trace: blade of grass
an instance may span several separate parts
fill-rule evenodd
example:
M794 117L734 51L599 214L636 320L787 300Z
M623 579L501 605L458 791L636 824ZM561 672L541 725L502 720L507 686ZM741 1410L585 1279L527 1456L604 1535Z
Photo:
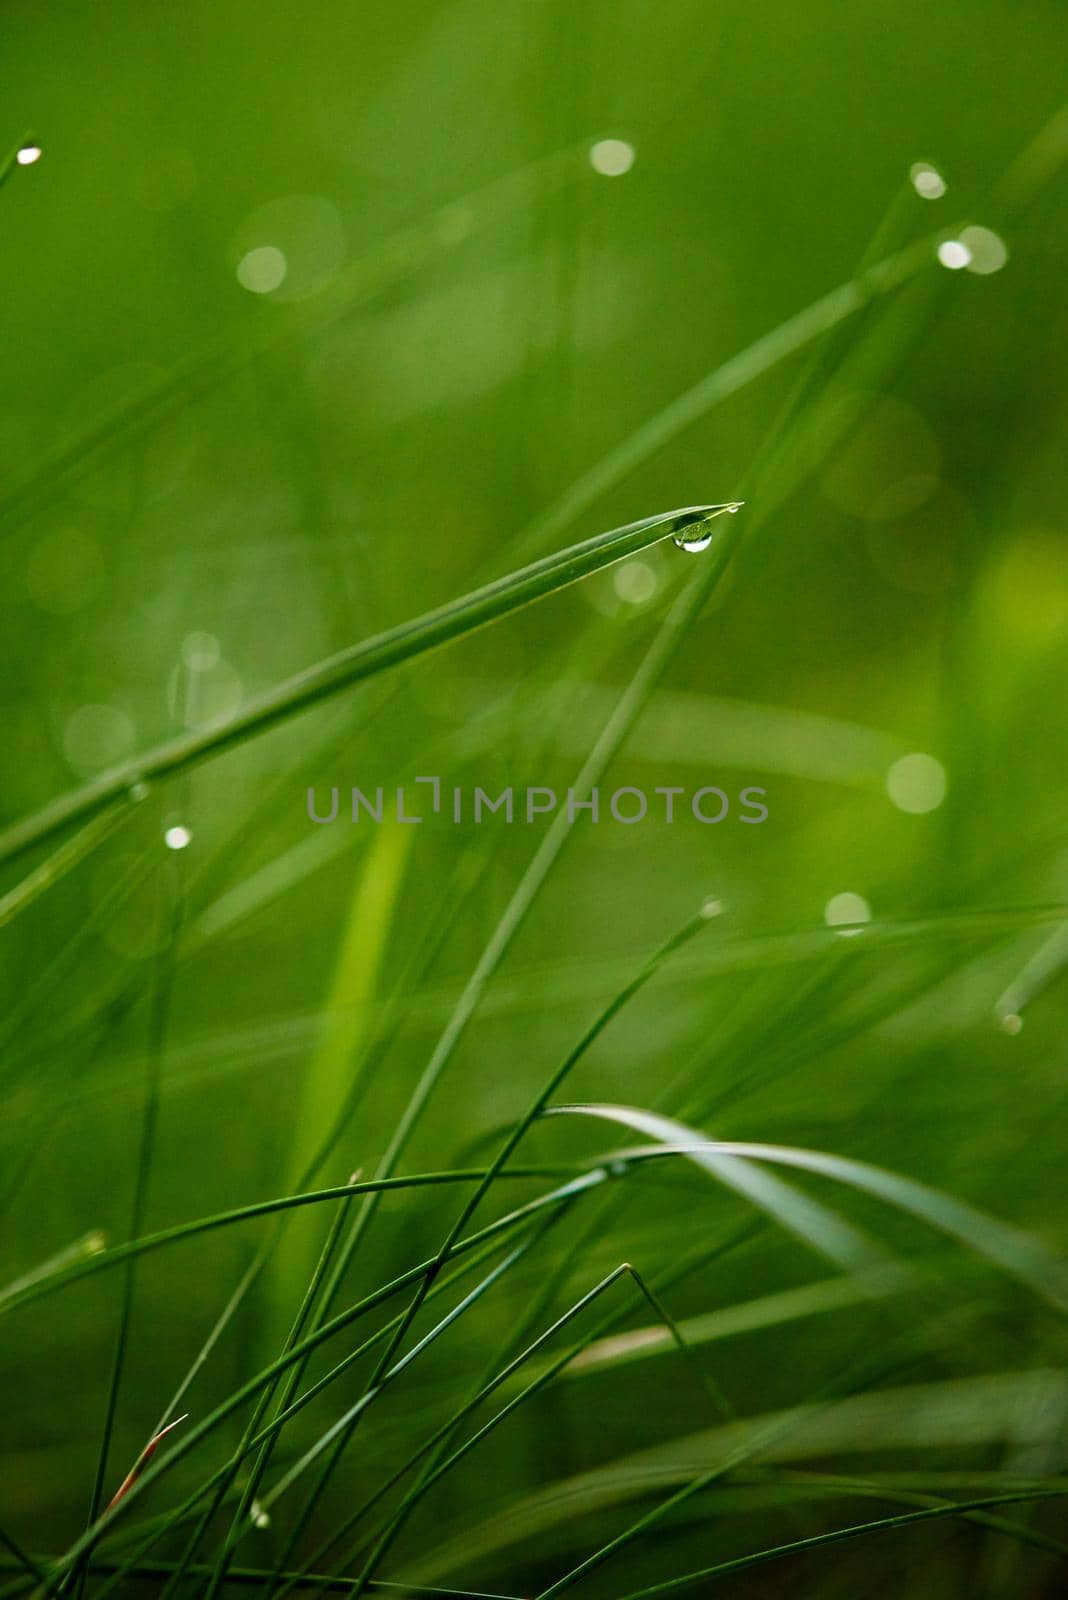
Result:
M795 1472L775 1475L780 1483L826 1488L833 1493L885 1499L893 1502L920 1507L945 1506L946 1498L889 1484L876 1479L840 1477L813 1473ZM1062 1556L1068 1556L1068 1544L1017 1522L978 1511L962 1512L962 1519L1023 1544ZM1068 1485L1054 1484L1026 1484L1015 1482L1006 1486L1014 1491L1030 1488L1068 1489Z
M428 1452L439 1439L448 1437L461 1419L472 1412L511 1377L550 1339L572 1320L583 1313L618 1282L628 1279L634 1284L684 1358L705 1398L718 1410L718 1396L713 1395L677 1323L636 1267L624 1262L572 1306L547 1331L524 1350L423 1445L420 1454ZM432 1486L523 1404L553 1380L587 1346L584 1340L551 1363L489 1419L459 1447L434 1467L407 1493L374 1544L354 1588L354 1598L365 1591L376 1568L400 1532L404 1524Z
M154 1463L133 1486L116 1511L103 1513L68 1550L57 1570L57 1579L91 1552L105 1535L117 1515L124 1512L219 1425L291 1365L399 1292L426 1278L433 1261L425 1261L407 1269L299 1341L291 1350L242 1384L191 1429L162 1461ZM498 1219L460 1241L453 1254L475 1250L485 1242L522 1225L546 1209L566 1202L608 1180L608 1174L599 1168L541 1196Z
M859 1305L881 1297L900 1293L914 1283L912 1276L896 1265L847 1276L840 1276L748 1300L684 1320L679 1327L691 1347ZM591 1371L628 1364L661 1354L670 1343L663 1329L654 1325L593 1342L567 1369L567 1378L578 1378Z
M807 1245L845 1269L865 1269L885 1263L885 1257L851 1225L804 1194L775 1180L767 1184L767 1176L745 1160L742 1148L707 1139L666 1116L629 1107L600 1105L584 1106L556 1106L544 1112L544 1116L573 1115L601 1117L642 1132L694 1160L696 1164L767 1213Z
M119 820L118 810L104 812L81 829L0 898L0 928L1 930L97 847L99 843L109 835Z
M179 1507L149 1527L148 1533L99 1592L98 1600L104 1600L153 1546L156 1542L179 1526L203 1499L228 1477L247 1455L277 1440L282 1429L301 1411L390 1335L401 1314L398 1314L367 1338L281 1411L249 1441L195 1489ZM471 1254L449 1278L441 1281L434 1292L446 1294L466 1277L478 1271L501 1247L493 1238ZM135 1536L144 1531L144 1523L134 1529ZM298 1364L290 1369L296 1372L302 1370Z
M794 1433L805 1416L805 1410L796 1410L782 1418L765 1420L709 1470L700 1474L642 1516L622 1532L609 1540L537 1595L536 1600L552 1600L590 1572L600 1567L633 1542L743 1463ZM882 1349L876 1362L866 1353L822 1386L815 1410L832 1411L845 1395L882 1379L905 1359L910 1363L915 1359L914 1351L904 1358L898 1352L889 1361ZM792 1541L791 1547L801 1547L806 1541Z
M645 422L578 479L523 532L519 554L525 554L560 533L638 467L721 402L785 360L826 336L882 295L892 292L933 259L933 236L870 265L731 357Z
M364 1049L371 1043L370 1008L374 1001L415 830L390 822L375 830L359 864L327 994L321 1037L303 1075L294 1109L294 1139L288 1187L302 1187L319 1167L319 1149L337 1124L339 1109L346 1124L351 1119L345 1113L350 1097L345 1084L360 1069ZM279 1244L271 1277L275 1298L284 1301L309 1277L306 1252L291 1232ZM343 1206L338 1216L348 1215Z
M484 1176L486 1168L467 1170L446 1170L436 1173L414 1174L392 1179L371 1179L254 1203L159 1231L95 1253L43 1278L32 1273L24 1287L22 1279L0 1298L0 1308L10 1311L76 1281L125 1262L130 1259L216 1229L298 1207L323 1203L357 1194L459 1183L478 1183ZM574 1164L535 1164L510 1171L512 1178L552 1177L578 1170L580 1183L593 1176L585 1166Z
M435 1273L444 1265L455 1242L528 1130L541 1115L549 1100L610 1022L672 956L709 925L709 907L703 907L652 955L631 981L617 995L590 1026L509 1133L483 1179L461 1211L438 1255ZM765 1184L763 1174L747 1174L750 1186L770 1196L773 1192L779 1207L796 1218L803 1213L810 1235L815 1235L834 1257L854 1265L871 1261L871 1252L858 1233L834 1215L783 1186ZM361 1411L355 1410L350 1427L339 1437L338 1445L297 1525L301 1529L305 1526L312 1509L348 1443ZM419 1309L420 1297L433 1279L431 1275L420 1288L399 1331L370 1382L367 1393L373 1392L381 1367L390 1360ZM291 1538L283 1560L290 1558L295 1540Z
M409 981L415 981L432 961L451 923L452 911L462 900L462 890L469 880L470 857L464 856L458 862L451 881L455 894L445 896L441 915L428 924L421 939L413 946L410 959L400 977L358 1071L354 1069L353 1080L331 1128L307 1165L298 1188L304 1190L329 1156L355 1113L366 1086L366 1067L374 1050L384 1048L391 1035L394 1021L399 1012L401 997L406 994ZM176 1411L184 1395L273 1254L279 1236L273 1229L260 1247L226 1304L164 1414L160 1426L164 1425ZM299 1366L292 1370L291 1388L298 1384L301 1370ZM316 1308L314 1327L321 1320ZM348 1202L346 1196L341 1209L343 1214ZM356 1180L350 1179L348 1193Z
M823 1152L767 1144L731 1141L708 1141L668 1119L622 1107L555 1107L552 1113L603 1116L659 1138L652 1130L673 1128L685 1136L680 1144L661 1144L662 1151L685 1155L712 1172L717 1155L778 1164L816 1173L871 1194L952 1237L1015 1278L1059 1310L1068 1310L1068 1271L1063 1260L1052 1255L1035 1238L947 1194L915 1180L860 1161Z
M63 795L0 835L0 862L15 858L80 821L88 821L104 809L141 799L145 786L175 776L373 676L465 636L652 545L732 508L734 502L663 512L588 539L512 573L431 612L357 644L301 672L247 703L229 722L194 731L171 740Z
M147 1076L138 1155L129 1218L129 1237L135 1240L142 1229L147 1207L148 1188L155 1147L160 1095L160 1084L176 962L176 952L181 932L183 900L180 863L170 860L160 863L169 880L171 903L165 913L169 920L169 935L160 959L150 1019L150 1040L146 1054ZM133 1313L137 1262L131 1257L125 1265L110 1381L87 1522L91 1528L101 1510ZM139 1470L155 1450L158 1434L147 1445L120 1490L107 1507L109 1512L119 1503L141 1475ZM79 1593L83 1593L88 1574L75 1568L75 1581Z
M519 1261L526 1255L539 1238L536 1234L515 1248L489 1275L478 1284L410 1350L386 1372L378 1385L368 1390L312 1444L272 1487L261 1502L265 1509L272 1507L323 1451L387 1386L404 1372L419 1356L480 1299Z
M687 628L721 578L735 552L736 540L722 539L716 547L704 573L679 598L609 720L573 786L576 793L585 797L623 744L645 702ZM417 1115L432 1091L480 1001L483 989L518 930L569 835L571 822L562 813L555 818L542 847L534 857L480 959L430 1059L413 1113ZM925 260L914 251L905 263L895 257L892 264L878 263L862 280L854 280L829 310L822 302L818 321L822 332L867 301L868 291L882 292L907 279ZM655 432L639 442L639 448L655 449L660 439ZM425 1283L411 1302L409 1321L417 1315ZM447 1241L440 1259L447 1257Z
M647 1496L667 1484L686 1485L728 1460L732 1477L748 1462L750 1472L758 1455L770 1461L827 1457L840 1452L868 1453L875 1438L887 1452L914 1448L986 1446L1015 1432L1020 1414L1039 1394L1050 1403L1048 1431L1055 1432L1064 1391L1064 1374L1052 1368L890 1388L822 1400L817 1396L784 1412L744 1418L646 1450L632 1452L611 1463L540 1488L507 1507L497 1507L489 1519L458 1534L423 1560L424 1576L451 1572L457 1565L537 1538L544 1546L566 1542L561 1524Z
M373 1592L409 1600L484 1600L523 1600L523 1597L502 1592L377 1580L370 1585ZM295 1587L329 1593L351 1590L351 1579L335 1579L326 1574L284 1574L293 1579ZM140 1564L127 1570L132 1579L145 1582L163 1582L174 1573L176 1563L162 1561ZM265 1588L272 1576L269 1569L245 1568L230 1568L228 1582L242 1587ZM116 1573L116 1564L105 1560L93 1560L89 1570L92 1575L108 1576ZM190 1568L190 1577L206 1578L212 1569L204 1564Z
M1067 1486L1060 1489L1031 1489L1010 1491L962 1502L952 1502L898 1514L822 1533L719 1563L682 1576L627 1593L620 1600L651 1600L679 1589L705 1583L761 1565L845 1540L878 1533L946 1517L963 1517L970 1513L1013 1504L1022 1504L1068 1495ZM536 1600L544 1600L561 1591L561 1584L542 1591Z
M178 1568L164 1591L164 1600L179 1591L189 1565L194 1561L199 1545L224 1502L235 1479L240 1463L251 1450L261 1421L274 1400L276 1389L272 1383L262 1390L245 1425L228 1474L222 1477L210 1504L206 1507L189 1540ZM283 1355L293 1348L308 1325L309 1318L340 1237L345 1215L345 1204L343 1200L336 1210L316 1264L282 1349ZM260 1479L270 1447L269 1443L263 1446L245 1484L240 1491L229 1534L218 1555L211 1578L205 1590L206 1600L215 1594L225 1578L229 1564L229 1554L240 1531L251 1517ZM275 1408L275 1419L285 1407L284 1399Z
M467 1412L466 1406L458 1411L386 1479L377 1486L373 1494L318 1545L305 1565L305 1570L319 1566L328 1554L421 1459L430 1450L439 1447L438 1455L430 1465L432 1470L443 1459L449 1443ZM552 1290L571 1272L575 1259L582 1259L580 1249L564 1257L563 1267L552 1275L543 1291L528 1308L519 1329L507 1338L503 1356L492 1364L490 1372L475 1393L488 1392L488 1384L495 1387L499 1368L512 1360L512 1352L517 1344L521 1346L549 1303ZM711 1251L701 1252L700 1263L719 1258L735 1244L750 1236L752 1229L748 1226ZM592 1340L606 1328L615 1324L626 1312L626 1306L611 1312L592 1328L588 1337ZM696 1263L688 1261L666 1273L664 1287L668 1287L686 1276ZM348 1566L360 1549L359 1543L334 1564L342 1569ZM595 1216L590 1219L589 1228L601 1230L601 1220ZM272 1600L282 1600L287 1591L284 1587L272 1596ZM575 1352L566 1361L563 1370L568 1371ZM585 1344L584 1340L575 1350L581 1351Z
M19 1566L40 1583L48 1583L48 1576L42 1566L32 1557L25 1552L17 1542L4 1528L0 1526L0 1543L12 1554Z

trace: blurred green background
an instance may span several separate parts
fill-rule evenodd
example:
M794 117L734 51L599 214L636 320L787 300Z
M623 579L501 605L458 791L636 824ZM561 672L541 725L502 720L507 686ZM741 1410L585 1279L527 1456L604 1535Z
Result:
M741 550L671 660L605 785L766 787L767 824L577 824L412 1132L401 1171L478 1166L603 1006L708 895L723 910L596 1044L560 1097L654 1107L721 1136L823 1149L911 1174L1064 1247L1064 817L1066 212L1066 17L1051 3L867 7L524 0L384 5L6 6L3 139L42 147L0 190L6 370L0 409L4 825L183 730L226 720L242 702L324 656L579 538L675 506L747 496ZM147 1073L161 1071L159 1115L139 1233L290 1192L355 1082L360 1102L311 1188L374 1172L459 995L541 840L546 826L312 827L306 786L539 783L565 790L698 562L667 543L438 654L412 662L162 786L1 929L3 1282L17 1281L94 1230L128 1237ZM1040 1298L872 1199L793 1175L893 1250L926 1263L921 1289L701 1345L698 1362L731 1417L763 1416L813 1399L864 1356L871 1368L766 1478L724 1478L577 1586L618 1597L738 1555L895 1510L895 1504L817 1495L786 1469L976 1497L975 1484L1056 1479L1066 1462L1063 1322ZM380 1576L536 1594L675 1487L718 1409L668 1348L551 1383L435 1487L405 1527ZM651 1278L695 1258L663 1296L689 1320L835 1275L817 1254L684 1160L662 1161L581 1204L369 1413L311 1518L301 1560L464 1399L544 1288L535 1334L624 1259ZM0 1526L26 1550L56 1557L82 1532L101 1451L124 1279L112 1270L4 1317ZM731 1579L739 1594L1053 1596L1065 1579L1056 1503L1007 1512L1032 1540L951 1518L795 1557ZM139 1262L105 1477L110 1499L267 1234L253 1222L197 1237ZM185 1397L195 1420L278 1354L323 1241L325 1210L296 1213ZM824 339L752 375L653 449L628 448L679 396L870 263L916 244L915 271ZM435 1250L459 1200L417 1189L384 1200L341 1292L346 1304ZM173 1509L238 1444L241 1413L175 1466L130 1517ZM359 1365L291 1424L269 1472L277 1477L353 1402L369 1372ZM532 1130L519 1156L580 1164L630 1135L563 1119ZM273 1573L291 1522L284 1497L238 1561ZM645 1453L652 1483L604 1492L581 1480ZM565 498L599 461L620 450L600 492ZM622 1328L649 1326L651 1310L618 1289ZM4 864L0 895L19 884L43 854ZM965 238L968 267L940 265L937 244ZM827 926L852 915L873 925L851 938ZM175 824L193 836L180 854L161 842ZM515 1180L507 1203L544 1191Z

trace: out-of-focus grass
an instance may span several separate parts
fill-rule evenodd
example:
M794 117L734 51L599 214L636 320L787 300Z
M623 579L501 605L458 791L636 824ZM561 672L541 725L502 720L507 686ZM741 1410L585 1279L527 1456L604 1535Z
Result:
M0 433L6 759L0 792L2 984L0 1594L287 1593L704 1594L718 1577L742 1594L1046 1596L1064 1586L1061 1140L1066 893L1062 819L1064 606L1064 34L1057 17L990 4L843 17L837 10L452 1L298 16L236 3L150 16L131 7L8 8L8 146L32 126L42 157L4 167L1 276L10 330ZM447 787L765 787L768 823L450 820L448 806L412 829L309 822L305 791L393 789L435 772ZM740 496L747 504L700 556L685 555L635 517ZM134 806L117 805L157 751L177 751Z

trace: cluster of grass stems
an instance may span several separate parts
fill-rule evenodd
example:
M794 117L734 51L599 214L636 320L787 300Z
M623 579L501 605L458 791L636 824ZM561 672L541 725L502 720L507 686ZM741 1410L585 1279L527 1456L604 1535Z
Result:
M711 1376L705 1350L735 1333L883 1302L930 1307L931 1273L873 1238L840 1201L858 1193L922 1222L954 1249L971 1251L1063 1314L1068 1308L1068 1273L1036 1240L898 1172L812 1150L715 1138L716 1098L692 1083L660 1107L569 1103L569 1081L590 1048L653 979L690 960L701 971L711 918L703 906L599 1003L594 1019L513 1122L485 1140L485 1158L435 1171L409 1171L408 1147L513 941L569 844L571 823L558 814L536 847L449 1013L373 1172L324 1184L413 992L430 968L471 883L464 863L437 920L416 939L370 1035L345 1037L350 1092L303 1146L287 1193L145 1233L172 993L183 957L212 939L212 915L182 859L154 850L95 915L105 917L149 876L166 881L168 929L150 981L151 1036L126 1240L106 1246L93 1234L0 1289L0 1315L47 1298L57 1317L77 1283L103 1275L115 1290L115 1340L86 1522L61 1552L32 1550L6 1525L0 1597L108 1595L137 1579L170 1600L185 1594L479 1594L393 1571L392 1550L437 1484L541 1392L636 1362L676 1362L668 1381L691 1386L702 1430L677 1462L625 1462L530 1496L513 1511L514 1542L548 1533L540 1600L565 1593L602 1570L624 1600L704 1590L714 1580L924 1523L954 1520L1063 1561L1067 1547L1012 1511L1067 1493L1061 1476L827 1474L790 1465L829 1417L849 1418L873 1388L908 1381L916 1329L887 1315L888 1336L791 1409L739 1418ZM586 796L609 769L691 625L718 589L742 541L756 539L837 443L825 402L841 379L887 359L880 335L885 308L911 293L910 338L918 343L948 290L929 236L901 241L902 207L896 203L854 276L704 378L600 461L514 542L526 563L437 611L341 652L249 704L230 722L180 737L52 802L0 836L10 884L0 903L2 934L112 834L153 809L177 778L235 746L599 571L725 506L666 512L561 548L566 529L675 436L777 365L807 354L807 365L733 493L747 502L744 516L724 518L701 560L679 557L681 588L572 781ZM114 1459L140 1263L221 1230L253 1230L256 1248L133 1464ZM793 1009L819 1008L860 952L902 942L925 958L905 983L839 1019L827 1008L813 1048L844 1041L933 990L959 965L961 936L992 945L1023 928L1062 922L1063 905L999 907L978 904L867 927L852 943L822 929L768 930L777 960L806 960L812 975ZM372 1491L326 1528L321 1514L378 1409L439 1342L465 1338L470 1315L524 1267L537 1270L539 1286L499 1347L478 1351L482 1370L446 1416L386 1469ZM744 1200L745 1220L697 1252L678 1251L654 1269L620 1260L557 1310L559 1297L652 1170L683 1168ZM874 1511L815 1529L799 1513L795 1537L729 1557L630 1588L628 1552L719 1503L800 1508L867 1501ZM308 1211L321 1219L321 1247L276 1355L214 1404L203 1404L205 1379L240 1309L287 1247L287 1224ZM263 351L212 349L55 458L3 508L8 519L25 515L118 443L152 427ZM673 1292L769 1224L830 1265L815 1281L691 1318L672 1314ZM441 246L440 216L362 263L347 282L269 338L309 339ZM382 1197L417 1198L432 1189L441 1219L437 1249L356 1293ZM467 201L484 227L545 189L576 180L580 158L568 151ZM523 1145L564 1115L608 1130L609 1148L580 1161L531 1161ZM3 1031L10 1050L77 961L84 929L47 961ZM462 1575L464 1556L510 1571L510 1534L491 1518L437 1564ZM356 1397L309 1437L300 1419L345 1376L359 1378ZM996 1419L1017 1395L1009 1375L1003 1392L960 1384L959 1408ZM997 198L1003 218L1028 194L1026 159ZM582 1541L582 1518L622 1512L609 1536ZM364 873L397 877L385 844ZM144 999L137 985L107 997L110 1008ZM19 1166L3 1178L9 1204L25 1177ZM578 1229L578 1244L553 1253L564 1226ZM270 1562L250 1556L270 1526Z

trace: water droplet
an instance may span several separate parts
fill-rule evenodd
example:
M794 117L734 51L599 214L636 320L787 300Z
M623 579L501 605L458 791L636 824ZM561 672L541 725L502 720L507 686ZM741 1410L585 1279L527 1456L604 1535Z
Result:
M254 1499L251 1505L249 1514L252 1525L258 1529L264 1529L270 1526L271 1519L269 1513L264 1509L259 1501Z
M865 898L855 892L845 891L831 897L824 909L824 919L826 924L845 937L852 936L862 931L859 926L851 926L865 923L871 920L871 910Z
M742 509L743 501L732 501L728 506L714 506L703 515L695 511L690 520L675 535L675 541L680 550L686 550L687 555L700 555L701 550L707 550L716 535L716 531L712 524L727 509L733 516L735 511Z
M627 1163L620 1160L609 1162L607 1169L610 1175L618 1177L626 1175L627 1169Z
M138 779L130 782L127 788L127 799L134 804L139 804L149 797L149 785L142 780Z
M1018 1036L1022 1030L1024 1025L1023 1017L1017 1012L1008 1012L1000 1016L998 1021L1001 1031L1010 1036Z
M164 834L164 842L168 848L175 851L184 849L191 843L192 835L189 829L181 825L175 825L167 829Z
M22 166L28 166L36 163L42 155L42 150L39 145L31 141L21 146L16 153L16 162Z
M700 554L711 545L714 535L708 524L699 524L686 532L676 535L674 541L677 547L691 554Z
M719 898L711 897L703 902L699 913L703 919L710 920L723 914L725 908L723 903Z

